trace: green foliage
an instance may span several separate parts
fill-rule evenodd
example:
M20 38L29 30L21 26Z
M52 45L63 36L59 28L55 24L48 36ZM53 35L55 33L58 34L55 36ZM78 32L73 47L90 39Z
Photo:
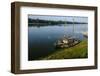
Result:
M56 59L68 59L81 58L87 58L88 56L88 52L87 45L88 47L87 42L87 40L83 40L82 42L75 46L65 49L59 49L52 54L47 56L48 57L42 58L43 60Z
M29 26L44 26L51 25L64 24L74 24L72 23L77 24L86 24L88 23L82 22L77 22L65 21L61 21L49 20L36 19L34 19L28 18L28 22Z

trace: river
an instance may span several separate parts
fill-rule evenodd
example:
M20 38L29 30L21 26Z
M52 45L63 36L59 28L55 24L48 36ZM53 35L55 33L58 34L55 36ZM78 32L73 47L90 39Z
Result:
M83 37L82 32L86 32L88 31L88 27L87 24L74 24L74 27L73 24L58 24L60 25L55 25L39 26L40 27L34 26L28 26L28 60L37 60L42 57L44 57L50 54L51 53L53 53L55 49L54 43L59 39L63 37L64 35L68 36L72 36L77 38L81 40L85 39L84 38L84 35Z

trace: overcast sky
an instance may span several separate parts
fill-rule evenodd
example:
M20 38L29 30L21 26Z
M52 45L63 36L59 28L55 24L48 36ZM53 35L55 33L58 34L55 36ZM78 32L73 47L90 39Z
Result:
M28 15L28 18L36 19L49 20L61 21L59 20L64 21L73 21L73 18L75 22L84 22L88 23L88 17L76 16L53 16L41 15Z

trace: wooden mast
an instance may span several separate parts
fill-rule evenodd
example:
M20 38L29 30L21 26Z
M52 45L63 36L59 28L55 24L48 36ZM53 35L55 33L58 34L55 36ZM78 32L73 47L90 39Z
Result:
M64 27L66 27L67 22L67 19L66 19ZM66 28L64 30L65 32L64 37L66 37Z
M73 37L74 35L74 16L73 18Z

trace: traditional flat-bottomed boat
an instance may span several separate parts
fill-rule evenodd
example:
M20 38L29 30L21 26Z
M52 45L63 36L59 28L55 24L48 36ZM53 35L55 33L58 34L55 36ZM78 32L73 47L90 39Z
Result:
M79 43L80 43L80 40L73 38L62 37L64 38L60 39L54 44L56 48L68 48L74 46Z

